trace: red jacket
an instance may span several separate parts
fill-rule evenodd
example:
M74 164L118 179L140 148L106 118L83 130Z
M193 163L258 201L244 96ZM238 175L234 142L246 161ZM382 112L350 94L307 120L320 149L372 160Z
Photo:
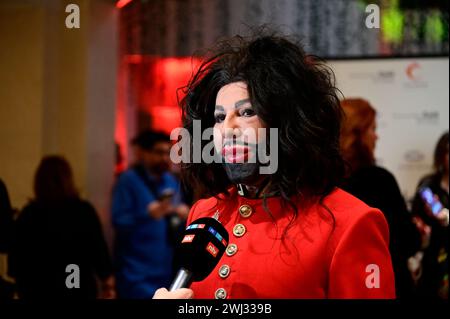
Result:
M213 197L196 202L189 215L188 224L200 217L212 216L218 211L220 221L230 234L229 247L213 271L203 282L194 282L191 287L196 298L216 298L220 299L249 298L395 298L394 276L388 246L388 225L382 213L340 189L334 191L325 198L324 203L332 214L319 204L312 205L308 210L299 210L297 219L290 227L285 238L281 238L292 217L292 210L281 206L280 197L267 198L267 205L273 218L263 209L262 199L249 199L239 196L234 187L229 198L225 198L222 194L219 200Z

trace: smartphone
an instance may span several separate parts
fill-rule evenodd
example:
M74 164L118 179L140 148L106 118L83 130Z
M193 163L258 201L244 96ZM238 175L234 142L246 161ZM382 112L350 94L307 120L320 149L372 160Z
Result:
M433 193L429 187L424 187L419 190L419 192L421 197L426 204L431 210L434 215L436 215L444 208L442 204L439 200L435 198Z
M165 189L158 197L159 202L160 201L167 200L172 200L175 194L173 190L169 189Z

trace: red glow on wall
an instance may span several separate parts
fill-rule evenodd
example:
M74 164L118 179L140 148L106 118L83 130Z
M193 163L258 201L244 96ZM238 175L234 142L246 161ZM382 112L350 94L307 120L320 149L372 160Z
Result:
M188 57L186 58L157 58L144 62L144 67L146 70L143 75L142 82L144 86L141 91L141 105L145 107L146 110L152 111L152 107L156 105L179 109L177 98L181 99L183 95L181 88L187 85L188 82L197 66L198 61Z
M122 56L118 82L118 102L116 114L116 128L115 137L122 150L125 161L129 164L129 141L142 129L149 128L170 134L172 130L181 126L181 109L178 104L178 100L184 98L184 93L180 88L186 86L191 77L200 64L200 60L189 57L158 57L133 54Z
M132 1L133 0L120 0L116 3L116 7L120 9L124 7Z

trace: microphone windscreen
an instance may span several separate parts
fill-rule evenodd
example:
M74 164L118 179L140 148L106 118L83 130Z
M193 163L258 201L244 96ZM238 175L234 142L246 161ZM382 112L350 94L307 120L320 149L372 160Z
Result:
M205 217L193 221L187 228L181 239L179 253L180 262L181 266L192 272L192 281L202 281L212 272L225 252L229 239L229 234L222 224L215 219L210 217Z

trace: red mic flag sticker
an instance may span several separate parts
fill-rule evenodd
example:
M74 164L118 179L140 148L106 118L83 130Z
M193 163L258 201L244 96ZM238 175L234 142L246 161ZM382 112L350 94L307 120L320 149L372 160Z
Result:
M211 243L213 242L209 242L206 248L207 251L214 257L216 257L219 251L217 247L213 244Z
M195 236L196 235L185 235L183 239L182 238L182 243L191 243L193 240Z

